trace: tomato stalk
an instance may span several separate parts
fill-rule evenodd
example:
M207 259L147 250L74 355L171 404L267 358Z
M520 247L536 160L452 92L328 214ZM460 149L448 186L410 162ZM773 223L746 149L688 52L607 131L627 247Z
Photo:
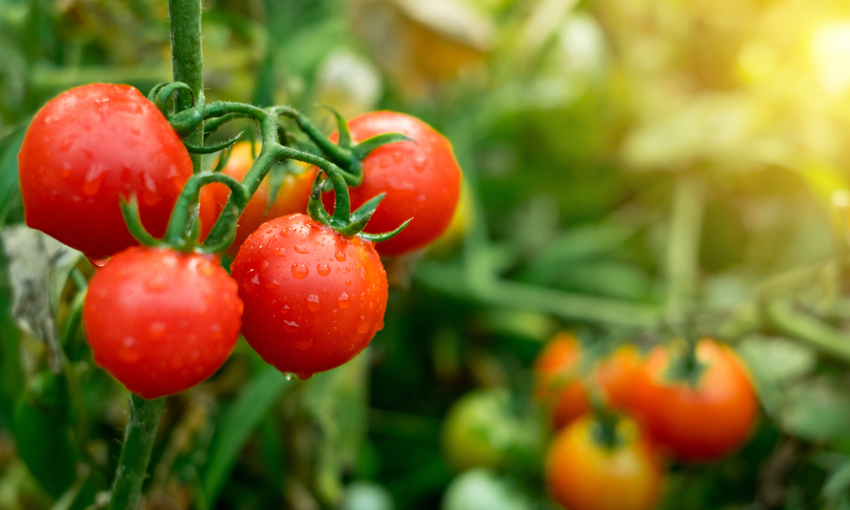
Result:
M594 417L594 421L591 427L591 432L595 440L606 449L612 450L618 447L622 442L619 434L617 428L620 418L619 414L612 410L602 403L601 399L595 397L590 399Z
M170 23L173 77L175 82L182 82L188 85L192 92L195 105L204 105L204 93L203 64L201 38L201 0L168 0L168 8ZM203 122L199 122L185 137L186 142L200 146L203 142ZM202 168L202 154L191 153L194 173L199 173ZM191 107L192 99L184 96L178 96L177 101L178 111Z
M133 395L131 401L125 437L113 485L111 498L108 510L134 510L138 508L141 497L141 492L161 415L164 409L165 399L161 398L149 400Z

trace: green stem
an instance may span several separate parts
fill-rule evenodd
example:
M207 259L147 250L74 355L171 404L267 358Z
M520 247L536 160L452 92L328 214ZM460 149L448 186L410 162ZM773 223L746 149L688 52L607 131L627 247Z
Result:
M138 508L141 497L142 486L145 479L156 433L165 402L164 398L149 400L133 395L130 404L129 420L127 424L125 438L113 485L111 498L108 510L134 510Z
M168 8L170 21L173 77L174 81L185 82L191 89L194 96L195 105L204 105L204 98L203 61L201 39L201 0L168 0ZM189 143L198 146L203 145L203 121L184 138ZM202 154L191 154L194 172L199 173L202 168ZM180 95L178 99L178 111L191 107L190 98Z
M703 181L693 174L683 174L676 180L673 196L670 231L666 259L667 292L665 306L665 312L668 322L675 325L682 325L693 307L696 295L699 272L699 249L704 209Z

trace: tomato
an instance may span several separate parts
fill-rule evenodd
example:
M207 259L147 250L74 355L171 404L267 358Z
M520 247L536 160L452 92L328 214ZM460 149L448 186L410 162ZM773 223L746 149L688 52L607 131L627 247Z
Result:
M242 242L264 222L277 217L306 211L313 180L316 172L313 167L297 175L290 174L284 180L270 208L269 201L271 190L268 176L264 179L244 210L240 218L235 240L225 253L235 256ZM230 191L226 184L214 183L201 189L200 202L201 240L206 237L226 204ZM241 181L250 169L254 161L250 142L240 142L235 145L225 167L220 171ZM258 145L256 151L261 150Z
M355 144L380 134L393 132L402 133L414 140L388 144L377 148L363 160L363 181L361 185L350 189L351 203L353 210L382 192L387 194L366 227L365 232L376 233L392 231L409 218L414 220L396 237L376 245L382 255L395 256L414 251L424 247L436 239L445 231L451 220L459 198L461 173L450 143L431 127L416 118L395 112L382 111L368 113L352 119L348 124ZM333 193L327 191L322 198L328 210L333 209Z
M542 351L536 362L534 369L537 381L536 396L552 413L552 422L555 429L560 428L589 410L589 399L579 371L581 352L580 344L572 334L562 332L555 336ZM600 391L612 408L622 410L627 408L631 398L632 378L639 365L639 354L634 346L627 344L618 348L608 357L602 360L587 380L595 386L591 389Z
M577 339L571 334L562 332L555 336L547 345L537 359L534 369L537 381L535 395L551 410L553 425L557 430L576 418L587 412L589 405L587 394L580 380L578 371L581 350Z
M208 378L223 364L235 346L241 322L242 304L238 296L236 283L212 257L196 254L185 254L166 249L133 247L114 256L108 264L97 272L91 280L83 311L83 318L95 361L133 392L148 399L180 392Z
M142 223L150 233L158 237L164 234L173 207L192 171L192 162L179 137L158 109L135 89L127 85L91 84L66 91L47 103L35 116L25 136L19 155L19 172L27 224L86 254L90 258L105 258L137 243L128 230L121 214L119 197L137 196Z
M449 408L441 430L441 445L443 453L450 466L459 471L477 467L506 467L516 458L525 455L534 459L541 453L543 431L535 417L519 413L513 408L509 393L503 389L476 389L462 396Z
M678 458L688 461L706 461L719 458L737 449L747 438L757 416L758 402L750 379L745 368L731 350L705 338L697 346L697 360L704 366L703 371L695 385L682 381L669 381L667 377L673 353L668 349L658 347L651 352L642 368L637 371L634 381L631 407L634 414L643 424L654 440L668 448Z
M658 499L663 478L663 467L657 454L649 442L644 439L635 423L628 419L621 419L616 427L617 442L609 447L600 440L598 427L601 425L588 414L559 431L550 448L545 468L547 484L553 497L557 502L571 510L648 510L654 507Z
M622 410L628 409L631 403L634 378L641 365L641 359L637 348L630 344L624 344L616 349L612 354L598 365L595 372L596 380L603 392L609 406L615 409Z
M250 345L268 362L283 372L293 372L302 378L341 365L362 351L382 326L388 295L386 274L372 243L356 237L345 237L301 213L274 219L264 224L247 239L240 249L231 267L233 276L239 284L239 294L245 304L242 333Z

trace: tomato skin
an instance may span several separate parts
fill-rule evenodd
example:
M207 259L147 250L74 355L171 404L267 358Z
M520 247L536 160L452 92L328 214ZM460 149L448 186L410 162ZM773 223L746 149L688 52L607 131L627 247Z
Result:
M239 283L239 294L245 304L242 333L250 345L268 362L283 372L293 372L302 378L341 365L362 351L382 327L388 294L386 274L373 244L356 237L345 237L301 213L274 219L264 224L245 241L231 266L233 278Z
M317 170L312 167L299 175L287 175L274 201L269 208L271 190L268 176L264 179L239 218L239 224L233 244L225 252L234 257L245 240L252 233L264 222L277 217L306 211L313 181ZM230 191L226 185L219 183L213 183L202 188L200 198L201 240L206 237L226 204ZM242 181L254 162L250 142L240 142L235 145L225 166L220 172ZM258 154L261 148L258 144L256 148Z
M383 192L387 193L366 227L365 232L376 233L392 231L408 219L414 218L404 231L392 239L376 244L380 255L397 256L423 248L441 235L450 223L459 198L461 173L450 143L430 126L416 118L396 112L380 111L359 115L348 123L355 144L380 134L394 132L405 134L414 140L394 143L379 147L362 160L364 180L361 185L350 189L352 209L356 209L365 202ZM333 192L323 193L323 200L328 211L333 209ZM331 137L335 141L338 135L334 133Z
M126 85L90 84L64 92L46 104L35 116L25 136L19 155L19 174L27 224L86 254L90 258L105 258L137 243L128 230L121 214L119 197L137 196L142 224L155 236L163 236L173 207L192 171L192 161L181 141L161 112L136 89Z
M534 367L537 382L535 395L543 404L551 410L553 428L559 429L590 410L590 406L587 390L582 383L579 372L579 365L581 354L581 347L575 336L569 333L561 332L549 342L538 357ZM606 398L608 403L612 408L622 410L627 408L631 397L632 379L639 365L639 355L637 349L627 344L615 350L608 358L601 361L589 380Z
M553 499L571 510L650 510L657 503L663 478L663 468L656 451L643 437L633 421L622 418L616 427L622 442L611 449L599 443L593 434L594 420L590 415L585 415L560 431L550 447L546 465L546 480Z
M635 376L631 409L653 439L680 459L686 461L711 461L727 455L742 445L747 438L758 414L758 401L745 367L730 349L705 338L697 345L697 359L705 367L696 387L683 382L671 382L664 379L672 357L670 350L660 347L655 348Z
M166 249L132 247L112 257L109 263L92 277L83 311L85 326L96 363L108 371L131 391L145 398L151 399L180 392L208 378L225 362L235 346L241 323L242 303L238 296L236 284L214 258L198 254L185 254Z
M578 368L581 350L580 345L573 334L561 332L554 337L545 347L536 361L534 369L537 380L535 395L552 411L552 421L554 428L558 429L585 413L589 408L589 403L586 392L579 379Z

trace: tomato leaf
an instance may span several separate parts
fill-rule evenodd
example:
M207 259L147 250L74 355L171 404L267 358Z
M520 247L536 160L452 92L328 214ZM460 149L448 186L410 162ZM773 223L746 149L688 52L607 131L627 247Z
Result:
M292 383L282 373L272 366L268 366L243 388L236 400L222 415L210 444L208 461L202 477L202 484L205 500L210 508L214 507L215 501L227 478L234 467L239 453L252 432L282 394Z
M26 129L21 129L9 135L0 141L0 174L0 228L2 228L13 206L18 203L20 198L18 172L17 155L20 150L24 135Z

